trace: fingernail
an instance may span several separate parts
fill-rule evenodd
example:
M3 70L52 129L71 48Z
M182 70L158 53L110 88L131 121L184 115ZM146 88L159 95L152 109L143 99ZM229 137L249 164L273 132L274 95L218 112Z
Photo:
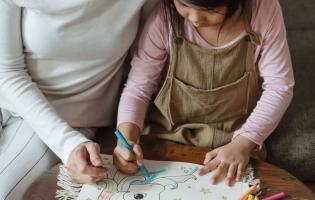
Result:
M141 166L143 164L143 160L137 160L137 165Z
M226 185L230 187L231 187L231 183L228 179L228 181L226 181Z
M93 165L101 165L102 164L102 160L100 158L96 158L92 160Z
M102 166L102 161L101 160L97 160L96 163L96 165Z

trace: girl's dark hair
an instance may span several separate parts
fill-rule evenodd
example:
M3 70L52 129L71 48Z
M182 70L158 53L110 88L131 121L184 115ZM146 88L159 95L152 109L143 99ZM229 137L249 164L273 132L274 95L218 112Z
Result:
M212 10L215 8L222 6L226 6L227 8L227 13L226 13L224 21L225 21L229 18L234 15L238 8L241 7L242 9L242 14L243 14L246 7L251 0L181 0L183 1L190 4ZM165 21L166 22L170 22L173 33L177 30L183 30L183 24L184 20L179 14L176 9L174 4L174 0L162 0L161 6L162 6L163 13L163 17Z

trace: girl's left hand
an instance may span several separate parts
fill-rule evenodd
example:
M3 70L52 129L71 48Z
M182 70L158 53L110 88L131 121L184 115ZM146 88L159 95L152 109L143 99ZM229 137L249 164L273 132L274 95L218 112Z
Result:
M256 147L255 143L243 136L239 135L232 141L228 144L224 146L218 148L211 151L206 154L204 162L205 166L199 171L199 175L204 175L216 169L216 170L212 177L210 181L212 184L216 184L221 176L226 177L226 184L231 187L233 180L240 181L243 174L247 166L252 150Z

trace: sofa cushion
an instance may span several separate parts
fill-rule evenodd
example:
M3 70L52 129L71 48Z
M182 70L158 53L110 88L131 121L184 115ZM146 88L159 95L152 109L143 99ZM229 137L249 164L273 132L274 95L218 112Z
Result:
M313 0L279 0L280 4L281 4L285 20L286 25L288 29L310 29L315 28L315 16L314 12L315 8L315 1Z

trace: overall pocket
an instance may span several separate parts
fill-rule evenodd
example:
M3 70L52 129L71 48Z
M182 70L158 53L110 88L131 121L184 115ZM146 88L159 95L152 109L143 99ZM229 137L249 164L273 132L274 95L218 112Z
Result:
M245 72L241 78L233 82L217 88L208 90L200 89L194 87L186 84L177 78L174 78L170 91L169 106L163 106L169 109L170 120L175 124L180 124L188 122L191 123L209 123L220 122L233 117L246 114L247 114L249 93L248 85L250 74L250 72Z

